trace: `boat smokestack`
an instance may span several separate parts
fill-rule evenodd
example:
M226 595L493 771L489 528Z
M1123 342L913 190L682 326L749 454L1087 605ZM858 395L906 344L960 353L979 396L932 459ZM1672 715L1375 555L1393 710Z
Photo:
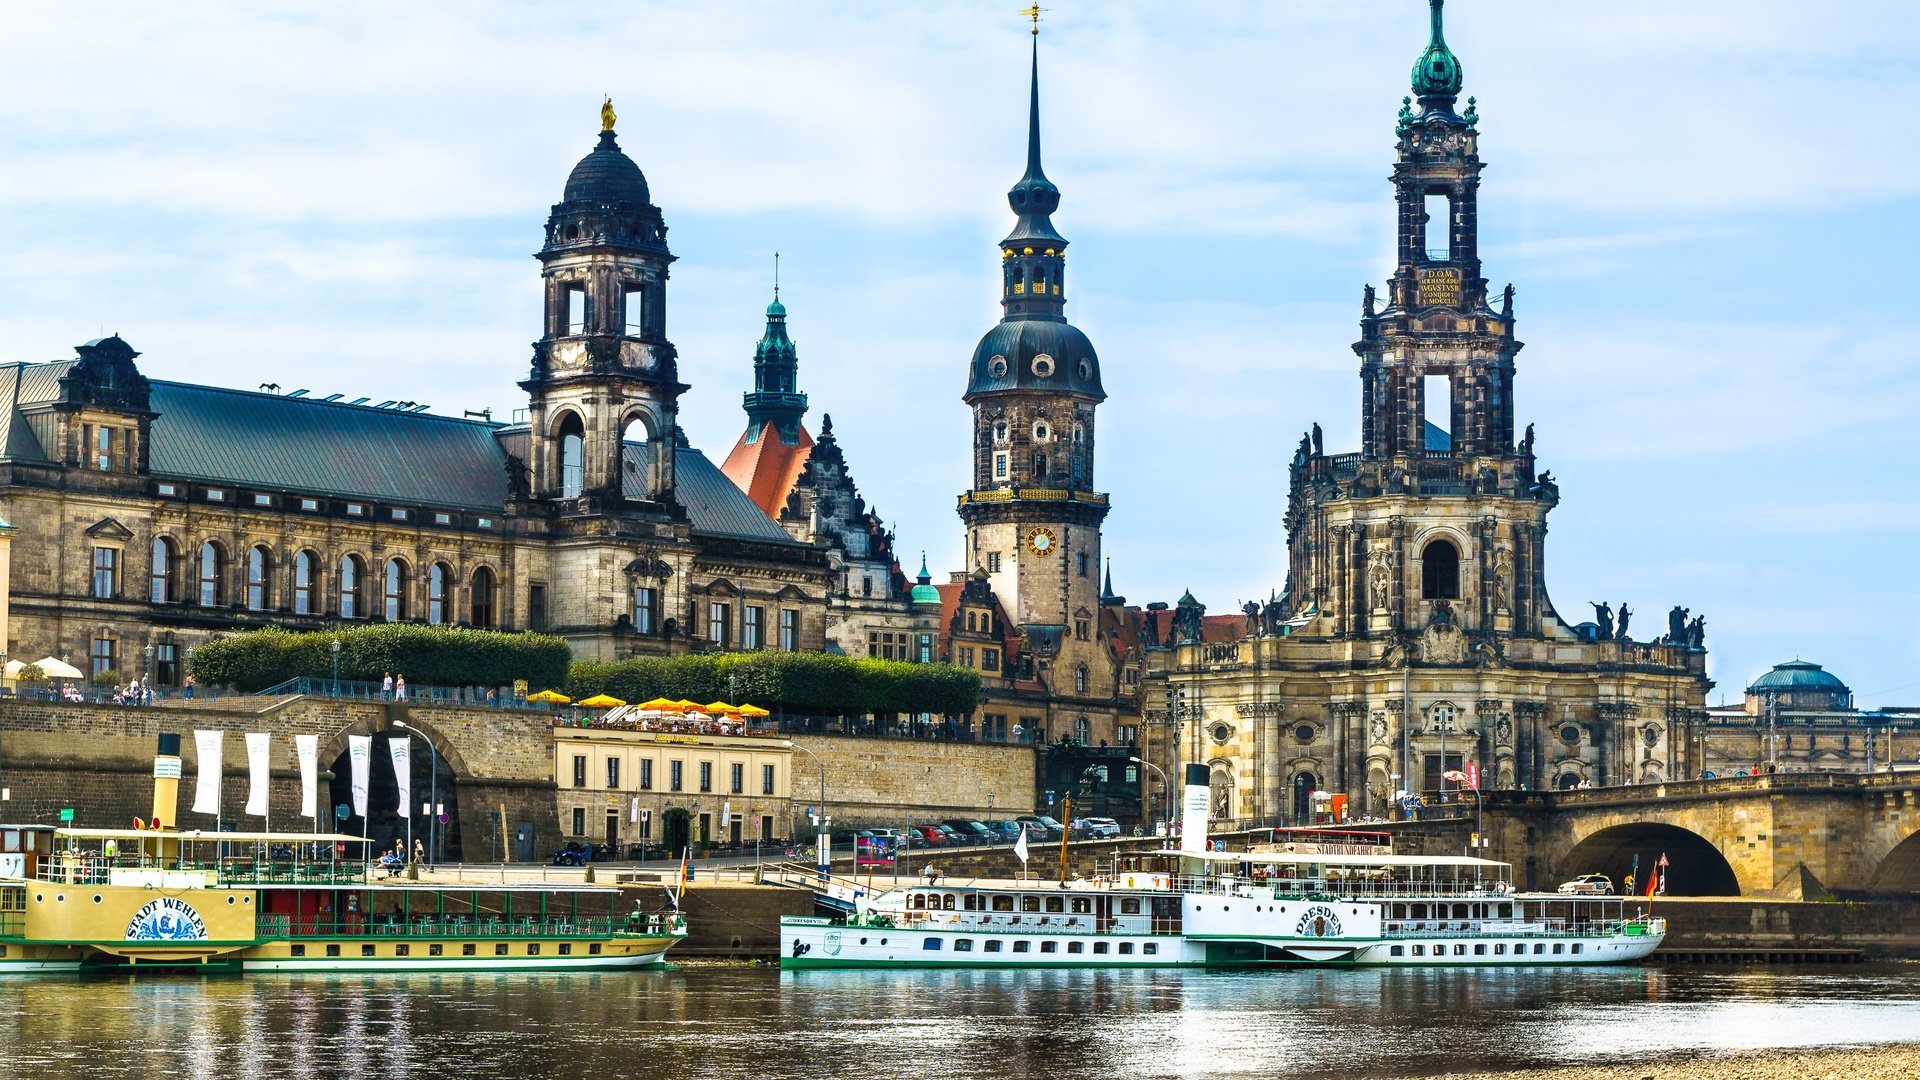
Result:
M180 755L181 735L174 733L160 733L158 737L157 753L154 759L153 792L150 817L157 827L175 827L177 823L178 790L182 772L182 763Z
M1209 791L1209 768L1206 764L1190 763L1185 766L1184 783L1181 808L1181 851L1191 853L1206 851L1208 845L1207 832L1210 796Z

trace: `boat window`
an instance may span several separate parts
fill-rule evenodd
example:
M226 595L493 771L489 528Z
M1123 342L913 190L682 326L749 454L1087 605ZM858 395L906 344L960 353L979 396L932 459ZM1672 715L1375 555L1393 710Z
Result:
M1142 948L1142 953L1152 955L1157 954L1158 943L1145 943Z
M1390 948L1390 956L1404 956L1404 947L1396 945Z
M1124 955L1133 954L1133 943L1129 942L1120 942L1118 952Z
M998 940L989 940L984 943L984 951L989 952L998 952L1002 951L1002 942Z
M1544 953L1545 949L1544 943L1535 943L1533 947L1533 954L1538 955Z
M939 951L942 947L941 939L937 937L928 937L923 940L923 951Z
M395 945L395 956L410 956L410 944L403 943Z
M294 957L304 957L306 954L306 946L303 944L295 944L291 946L291 955ZM0 946L0 956L5 956L4 946Z
M1025 940L1015 941L1013 947L1013 951L1017 953L1025 953L1030 951L1031 943Z
M972 951L973 943L971 939L957 939L954 943L954 951L959 952L967 952Z
M1553 943L1552 950L1553 954L1558 955L1564 953L1564 944L1558 942Z
M947 894L942 897L941 906L942 910L951 911L955 909L955 896L952 894Z
M325 948L326 955L329 957L338 957L341 955L340 950L340 945L336 944L328 944Z
M1091 902L1090 898L1084 897L1076 897L1071 899L1071 911L1076 914L1086 914L1091 913Z
M527 947L527 955L531 956L540 954L540 945L536 943L530 943Z
M964 899L964 910L971 911L979 910L981 897L973 894L967 894Z
M1140 913L1140 902L1138 898L1129 897L1121 899L1121 914L1136 915Z
M1426 904L1414 904L1412 907L1412 918L1419 919L1424 919L1428 917Z
M1457 919L1465 919L1470 917L1469 912L1469 905L1465 904L1455 904L1453 907L1453 917Z
M1021 910L1024 912L1038 912L1040 909L1039 897L1031 896L1025 896L1021 898Z
M1465 955L1465 944L1453 944L1453 954L1457 956L1461 956Z
M1102 941L1100 942L1095 942L1093 950L1094 954L1105 954L1109 952L1109 943Z
M1041 952L1046 953L1054 953L1058 951L1057 946L1058 943L1054 941L1043 941L1041 945Z
M558 953L561 955L571 955L572 943L560 943L558 946Z
M1064 898L1056 896L1046 898L1045 910L1050 913L1063 913L1065 909L1064 902Z
M1483 943L1476 943L1474 947L1474 955L1487 955L1487 946Z
M1425 946L1423 945L1416 944L1411 947L1413 956L1425 956Z
M475 956L477 947L474 943L464 943L461 947L463 956Z
M920 909L925 907L925 898L919 894L912 894L909 898L909 908Z
M1084 943L1078 941L1068 942L1068 952L1071 954L1079 954L1084 952Z
M1494 947L1494 953L1497 955L1504 955L1507 951L1507 947L1505 943L1497 943Z
M504 956L508 954L509 947L507 943L497 943L495 947L495 955L500 956Z
M1571 950L1573 953L1578 954L1583 951L1583 943L1574 943Z
M439 956L443 955L444 947L442 943L433 943L429 945L429 956Z
M1012 897L1005 895L997 895L992 898L992 909L997 912L1003 911L1008 912L1014 910Z

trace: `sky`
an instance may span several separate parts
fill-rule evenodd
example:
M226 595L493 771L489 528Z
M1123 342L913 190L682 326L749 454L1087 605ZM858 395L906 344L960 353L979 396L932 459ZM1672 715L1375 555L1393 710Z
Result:
M720 461L738 436L776 250L814 431L828 412L863 494L894 529L908 568L923 548L938 579L963 566L954 497L969 483L965 364L998 313L997 241L1013 223L1004 193L1023 171L1029 36L1015 4L619 3L586 10L474 0L461 4L5 4L0 49L0 361L59 359L100 333L122 333L151 378L401 399L511 417L539 326L537 246L568 171L595 143L602 94L613 96L622 146L645 172L676 255L666 314L686 383L681 422L695 445ZM1482 118L1481 250L1488 279L1517 289L1517 410L1562 489L1546 555L1550 595L1569 622L1591 617L1587 602L1629 603L1649 638L1675 603L1705 615L1715 702L1795 656L1827 665L1869 706L1920 703L1920 388L1915 305L1900 285L1920 224L1920 151L1907 135L1920 81L1920 24L1904 0L1809 6L1801 0L1617 0L1606 5L1454 0L1446 29ZM1330 454L1358 448L1357 322L1362 288L1391 272L1393 124L1428 22L1419 0L1298 0L1187 5L1058 0L1044 15L1040 45L1046 171L1064 195L1053 222L1073 243L1068 313L1098 347L1109 400L1101 406L1096 483L1113 498L1105 535L1117 589L1136 604L1193 593L1218 613L1285 586L1285 467L1302 430L1320 421Z

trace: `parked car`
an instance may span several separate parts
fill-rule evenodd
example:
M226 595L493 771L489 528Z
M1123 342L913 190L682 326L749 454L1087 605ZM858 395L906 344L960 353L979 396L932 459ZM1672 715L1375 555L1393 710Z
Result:
M581 840L567 842L553 857L552 864L558 866L582 866L594 859L594 846L589 842Z
M1557 890L1560 894L1586 894L1609 895L1614 892L1614 886L1611 878L1604 874L1592 873L1579 876L1560 885Z
M985 825L994 838L993 843L1013 843L1017 838L1021 830L1021 823L1011 820L996 820Z
M929 847L947 847L950 843L950 838L947 832L937 825L931 824L919 824L912 827L915 832L924 837Z
M1087 817L1078 820L1079 835L1092 839L1106 839L1119 838L1122 834L1121 827L1115 819L1104 817Z
M1058 841L1065 832L1065 826L1057 820L1045 815L1021 815L1014 820L1027 827L1029 842L1037 840L1046 841Z
M985 845L997 842L998 836L984 824L978 821L965 819L947 819L941 822L963 842L972 845Z

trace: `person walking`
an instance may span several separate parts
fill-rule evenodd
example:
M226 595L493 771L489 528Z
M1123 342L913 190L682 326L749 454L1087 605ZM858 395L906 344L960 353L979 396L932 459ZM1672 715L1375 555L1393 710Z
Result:
M382 690L383 697L390 699L392 698L395 686L394 678L391 672L387 672L383 674Z
M425 849L424 840L416 837L414 841L413 852L413 859L416 864L425 862Z
M394 677L393 696L395 700L405 700L406 696L406 682L403 674L399 674Z

